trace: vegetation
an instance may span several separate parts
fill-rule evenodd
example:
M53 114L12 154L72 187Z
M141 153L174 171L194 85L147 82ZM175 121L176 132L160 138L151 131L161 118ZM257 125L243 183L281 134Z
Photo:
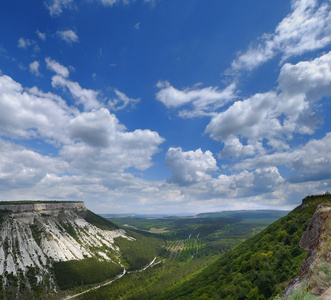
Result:
M150 219L136 218L112 218L111 220L120 224L127 224L146 231L129 230L128 235L135 237L137 241L142 238L136 234L143 234L147 240L142 240L141 248L137 248L132 242L122 239L116 239L124 244L119 245L122 252L127 251L126 259L137 254L142 255L145 251L150 252L153 245L148 239L152 237L157 238L154 245L158 245L164 239L164 246L161 252L163 259L154 266L145 270L144 272L128 274L110 285L90 292L82 297L82 299L153 299L159 297L165 291L171 289L174 285L179 284L184 280L189 280L194 274L213 262L218 257L265 227L279 217L277 213L284 216L285 212L259 212L258 220L253 221L255 212L230 212L220 215L205 215L200 217L182 218L175 217L171 218ZM169 231L157 235L153 235L147 232L152 228L165 228ZM153 259L154 254L150 253L149 262Z
M318 204L331 201L331 196L328 194L318 196L311 196L304 199L302 205L298 207L286 216L280 219L255 236L223 255L212 264L197 274L189 280L183 280L174 287L169 289L156 299L202 299L206 298L223 299L267 299L280 293L284 287L286 282L298 275L299 269L307 254L299 247L299 241Z
M134 238L136 240L129 240L125 238L120 237L115 239L115 244L119 246L121 253L121 257L124 261L129 271L135 270L139 270L149 264L154 258L158 256L162 256L165 251L163 247L163 240L148 233L140 232L139 233L133 230L127 230L127 235Z
M2 224L6 217L7 216L12 212L9 210L0 210L0 224Z
M78 213L89 223L103 230L115 230L119 228L116 224L113 223L108 220L103 218L100 216L96 214L95 214L89 210L84 210L86 211L79 211Z
M118 265L108 261L100 261L95 258L89 258L81 260L75 260L63 262L54 262L54 270L55 278L57 283L62 290L67 289L83 285L98 283L103 281L114 277L122 272L122 268Z
M187 239L191 236L208 237L208 241L213 241L225 238L246 238L255 234L263 229L268 225L272 223L289 212L284 211L233 211L229 212L201 214L193 217L169 217L150 219L152 218L139 218L131 217L117 218L113 217L108 219L120 226L129 226L149 232L154 229L163 229L163 233L160 233L164 239Z
M131 273L112 283L112 285L107 286L91 291L78 299L88 300L121 299L152 299L184 278L188 278L192 274L210 263L214 260L214 257L203 257L205 258L192 260L187 264L179 263L173 260L167 260L159 263L152 267L147 269L143 272L139 273Z
M42 232L38 226L38 225L34 223L35 224L31 224L30 227L33 237L36 242L40 247L41 244L42 236Z

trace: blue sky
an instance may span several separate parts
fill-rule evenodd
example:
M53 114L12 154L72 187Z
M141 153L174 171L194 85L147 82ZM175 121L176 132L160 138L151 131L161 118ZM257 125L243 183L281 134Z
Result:
M331 126L330 122L331 70L331 1L296 0L290 1L249 0L245 1L159 0L75 0L23 1L1 1L0 8L0 200L43 199L84 200L88 208L99 213L188 213L240 209L292 209L307 195L331 191Z

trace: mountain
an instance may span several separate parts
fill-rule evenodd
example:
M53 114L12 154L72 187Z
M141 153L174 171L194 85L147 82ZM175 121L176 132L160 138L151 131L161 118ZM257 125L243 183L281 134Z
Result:
M165 291L154 299L261 299L267 299L283 294L284 290L288 283L300 274L299 278L294 283L300 282L304 289L308 287L303 284L307 276L313 278L310 274L320 274L314 267L324 270L324 289L328 286L331 278L330 265L330 243L331 237L328 231L330 227L331 211L329 207L331 200L331 195L327 193L323 195L310 196L303 199L302 204L287 215L270 225L264 230L223 255L213 263L187 279L183 280L173 287ZM319 261L315 261L312 257L316 257L323 252L322 266L318 267ZM314 221L318 226L308 225L316 211L319 216L314 218L320 221ZM317 275L314 280L308 282L308 286L311 290L316 287ZM304 264L307 254L308 249L308 263ZM322 203L325 206L317 206ZM302 240L301 238L306 231Z
M55 201L47 202L33 201L21 202L0 202L0 299L33 299L53 296L57 298L65 294L64 290L103 281L125 273L126 269L137 269L147 264L157 255L161 245L156 243L153 239L133 233L134 237L127 234L123 229L88 210L83 202L65 202ZM146 239L151 242L150 250L143 253L142 244L146 243ZM136 249L133 255L132 247Z

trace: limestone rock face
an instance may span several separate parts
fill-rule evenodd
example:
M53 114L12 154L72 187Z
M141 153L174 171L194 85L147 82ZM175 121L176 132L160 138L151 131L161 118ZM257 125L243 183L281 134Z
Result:
M307 257L300 268L300 273L298 277L291 281L285 290L285 298L287 299L293 290L297 290L303 288L318 296L322 295L329 287L331 283L331 210L331 206L326 204L320 204L317 208L313 216L308 225L305 233L300 240L300 247L307 251Z
M93 257L103 261L109 261L121 266L120 255L120 250L114 243L115 238L120 237L132 239L126 236L125 231L120 229L104 230L88 221L92 218L101 218L86 209L84 203L39 203L37 204L0 205L0 292L10 289L14 298L20 298L20 291L21 285L27 286L26 290L31 290L31 277L35 285L41 284L46 291L54 291L56 287L52 273L53 262L75 260ZM89 215L90 219L85 216Z
M69 209L75 209L73 208L81 209L85 209L85 203L83 202L67 202L49 203L41 202L43 203L25 204L18 204L0 205L0 210L9 210L13 212L28 212L39 211L50 210Z

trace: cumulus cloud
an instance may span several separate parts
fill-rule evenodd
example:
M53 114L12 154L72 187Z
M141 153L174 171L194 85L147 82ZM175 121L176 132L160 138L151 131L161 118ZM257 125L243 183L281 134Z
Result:
M123 172L124 170L132 167L138 170L143 171L152 166L152 156L158 152L158 145L165 141L157 133L149 130L136 130L132 132L125 132L117 130L113 132L113 136L106 136L106 142L101 142L102 134L93 139L90 135L94 130L89 128L89 132L72 132L72 137L81 142L63 146L60 152L61 156L71 164L72 170L89 173L105 172L110 173ZM103 135L109 129L104 127L110 124L106 123L100 125ZM111 139L111 144L105 144Z
M211 177L210 173L218 170L217 164L215 159L210 151L207 151L203 153L201 149L195 151L191 151L183 152L181 148L170 148L167 152L166 156L165 163L167 167L171 168L172 172L172 177L169 181L175 183L182 184L182 185L195 183L203 180L210 179Z
M61 97L50 93L43 93L36 88L26 89L8 76L2 75L0 79L0 135L18 139L31 140L39 138L59 149L59 158L67 167L67 171L76 174L95 174L96 178L102 173L118 173L132 167L144 171L152 165L152 156L159 151L158 147L164 140L158 133L150 130L136 130L129 132L107 108L101 108L82 113L77 108L69 107Z
M107 109L101 109L99 110L95 110L91 112L81 114L69 122L69 130L71 138L78 141L82 141L87 144L91 146L100 147L105 147L109 146L111 142L115 140L117 132L124 132L124 126L119 124L119 122L115 116L110 114Z
M29 68L31 73L37 76L41 76L40 71L39 73L39 69L40 63L37 61L33 61L35 62L30 63Z
M51 142L57 143L68 142L65 132L66 131L65 124L70 120L71 116L79 112L73 108L68 107L63 99L50 93L43 93L36 88L25 89L18 83L8 76L4 75L0 77L0 131L2 136L8 136L19 139L43 138Z
M224 147L220 153L219 158L227 157L231 157L236 159L241 158L243 158L247 156L251 156L256 154L256 149L262 148L262 146L259 142L258 145L245 145L241 142L237 136L231 135L229 137L224 140Z
M281 53L283 61L292 56L301 55L307 52L320 49L330 44L331 40L331 20L330 3L327 1L307 0L292 0L292 12L278 24L273 34L265 34L260 38L260 42L256 45L251 45L247 51L239 54L237 58L233 61L231 66L233 71L248 70L252 70L267 61L273 58L276 54Z
M300 134L313 134L322 119L315 111L319 100L326 96L331 96L331 51L311 61L303 61L296 64L285 64L282 68L278 79L280 93L272 91L262 94L256 94L249 98L234 103L227 109L212 118L205 131L214 139L222 142L226 145L220 155L223 157L227 155L231 155L237 157L241 157L245 154L250 155L263 152L263 148L261 144L263 140L267 141L269 147L280 150L289 148L286 141L290 140L295 133ZM244 145L242 141L245 141L247 145ZM251 147L254 146L255 152Z
M0 189L2 190L10 188L16 189L20 189L33 186L44 178L47 173L63 173L68 168L68 164L59 158L53 158L48 156L44 156L36 152L24 148L24 147L16 145L10 142L0 139L0 168L1 172L0 181Z
M262 136L267 136L269 131L279 125L276 119L272 118L270 115L271 109L275 106L276 94L272 92L264 94L257 94L250 98L243 101L237 101L225 111L220 113L211 120L206 129L206 133L210 133L211 137L217 140L224 140L233 135L240 135L249 138L254 138Z
M223 106L235 97L235 93L234 95L236 85L233 83L231 84L223 90L221 90L217 87L208 87L200 89L197 87L191 88L187 88L183 90L179 90L173 87L169 82L165 81L159 81L156 86L161 90L156 94L156 98L169 108L176 108L184 106L190 103L191 108L181 110L178 114L182 117L187 117L185 118L204 116L209 115L213 115L217 109Z
M72 30L66 30L62 31L57 31L57 35L63 40L69 44L71 44L75 42L78 42L78 35Z
M238 163L234 166L237 169L244 169L248 170L258 168L269 168L270 166L283 165L292 170L293 174L288 180L291 182L299 182L323 180L327 180L331 179L331 155L329 150L329 146L331 141L331 133L327 133L325 137L319 140L314 139L310 141L305 145L299 148L293 149L287 151L268 154L247 159L245 161Z

